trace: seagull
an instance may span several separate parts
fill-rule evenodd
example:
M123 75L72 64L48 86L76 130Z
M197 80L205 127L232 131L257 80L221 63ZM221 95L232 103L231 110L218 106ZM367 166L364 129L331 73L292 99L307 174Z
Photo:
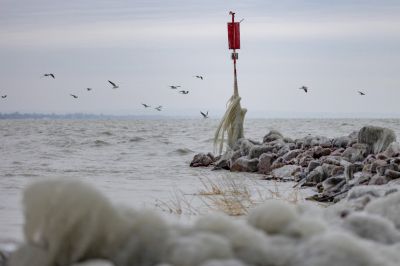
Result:
M178 91L183 94L188 94L189 92L190 91L180 90L182 91Z
M162 111L161 108L162 110L162 106L159 106L155 108L157 111Z
M144 104L142 102L142 104L145 108L152 107L150 105Z
M120 87L118 86L113 82L109 80L108 81L113 87L113 89L116 89Z
M197 75L195 76L193 76L202 80L203 80L203 76Z
M91 88L86 88L87 91L91 91L93 89Z
M47 73L49 74L44 74L44 77L53 77L51 78L55 79L55 75L52 73Z
M304 90L305 94L306 93L308 92L308 88L306 86L302 86L302 87L298 89Z
M172 85L168 86L172 89L176 89L180 87L182 86L180 86Z
M206 114L200 111L201 114L205 119L208 118L208 110Z
M362 96L367 94L363 93L365 92L359 91L357 92Z
M7 95L2 95L1 98L3 98L3 99L7 97Z
M78 99L78 96L73 94L71 94L69 95L76 99L77 97Z

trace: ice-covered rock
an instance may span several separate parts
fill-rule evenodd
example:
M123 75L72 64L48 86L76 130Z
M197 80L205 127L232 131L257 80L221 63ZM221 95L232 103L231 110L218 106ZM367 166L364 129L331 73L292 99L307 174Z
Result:
M214 157L210 154L209 154L200 153L195 155L191 163L190 164L191 167L206 167L212 164L213 162Z
M249 159L245 157L241 157L236 160L233 163L230 167L230 170L234 172L257 172L258 169L257 166L259 162L260 161L256 158L252 159Z
M274 149L274 147L270 145L256 145L252 147L249 152L249 155L248 155L250 159L257 158L258 158L263 154L267 153L271 153Z
M387 128L371 126L365 126L359 131L358 138L358 142L367 144L369 152L376 154L381 152L385 150L389 145L391 143L396 141L396 136L393 130Z
M201 217L193 224L168 223L153 211L145 210L135 210L114 206L96 190L81 182L70 180L53 180L40 182L29 187L24 196L25 222L25 236L30 242L22 245L12 254L7 266L29 266L80 265L90 266L99 265L129 266L133 265L144 266L154 265L159 266L248 266L252 265L303 266L375 265L396 266L400 260L400 186L362 186L351 189L346 199L336 205L326 208L319 208L306 205L295 205L279 200L270 200L251 210L245 219L233 219L227 216L216 213ZM98 259L107 259L99 263Z
M301 167L296 165L285 165L281 167L273 170L272 169L271 175L275 178L282 179L289 178L287 179L293 178L293 175L298 172L301 171Z
M271 142L276 140L280 140L283 139L283 136L279 131L275 130L271 130L270 132L265 135L263 139L263 143L266 143Z
M273 162L276 158L277 157L276 154L263 153L259 158L259 162L257 166L258 170L258 173L263 174L268 174L271 172L272 168L272 164Z

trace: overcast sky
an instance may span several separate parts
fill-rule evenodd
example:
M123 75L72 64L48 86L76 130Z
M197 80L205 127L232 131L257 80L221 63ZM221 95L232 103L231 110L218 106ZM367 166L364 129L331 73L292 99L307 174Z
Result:
M211 116L220 116L232 92L232 63L227 45L226 23L229 19L229 10L236 11L238 19L245 18L241 26L241 46L238 64L239 92L242 97L242 105L248 109L248 115L254 117L287 116L291 117L332 115L337 116L391 116L400 114L400 1L371 0L357 1L342 0L328 1L307 0L279 1L252 0L248 1L132 0L71 0L67 1L45 0L0 0L0 94L9 96L0 100L0 112L18 112L72 113L77 112L115 114L160 114L156 111L142 108L141 103L164 106L163 115L198 115L199 110L210 110ZM180 85L191 92L186 96L169 89L168 85ZM121 87L113 91L107 82L109 78ZM56 79L42 78L43 73L56 74ZM310 87L307 95L298 88L304 85ZM193 75L204 75L204 81L196 79ZM367 96L358 96L357 90L365 91ZM70 93L78 95L78 99L71 98ZM87 86L94 89L86 92Z

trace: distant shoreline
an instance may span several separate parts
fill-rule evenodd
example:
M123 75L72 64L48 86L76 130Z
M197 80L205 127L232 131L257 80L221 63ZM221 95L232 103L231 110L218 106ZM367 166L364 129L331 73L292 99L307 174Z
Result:
M26 113L14 112L12 113L0 113L0 120L111 120L109 119L118 120L152 120L175 119L198 119L203 120L202 117L194 115L175 115L171 114L161 115L130 115L102 114L78 113L55 114L53 113ZM314 120L323 119L340 119L347 120L354 119L365 120L372 119L385 120L400 119L400 115L392 114L378 114L367 116L362 116L354 114L330 114L326 113L316 114L307 114L295 116L287 114L279 114L272 112L271 114L262 116L260 115L245 117L248 119L254 120L261 119L272 120L276 119L289 120L293 119L298 120L306 120L310 119ZM215 117L210 117L211 120L220 119L220 116L216 115Z

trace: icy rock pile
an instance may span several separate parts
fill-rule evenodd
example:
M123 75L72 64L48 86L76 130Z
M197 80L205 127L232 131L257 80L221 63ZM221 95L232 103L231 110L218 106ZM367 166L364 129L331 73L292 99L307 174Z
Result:
M325 209L309 205L294 205L281 201L271 200L255 208L242 221L219 214L214 214L199 218L194 224L184 225L167 223L163 218L153 212L144 210L140 211L113 206L104 196L92 187L77 181L52 180L35 183L26 190L24 197L25 223L24 230L26 242L8 258L9 266L69 266L79 262L83 265L105 265L104 260L115 266L149 265L164 266L300 266L340 266L344 265L361 266L396 266L400 260L400 186L361 186L353 188L344 200ZM85 264L98 259L104 259L101 264Z
M400 145L396 140L396 136L392 130L385 128L370 126L365 126L360 130L349 135L331 139L321 136L308 136L295 140L285 137L279 132L275 130L270 131L263 139L262 143L247 139L240 139L232 150L229 150L220 157L215 157L210 154L197 154L190 166L205 166L214 165L214 169L226 169L231 171L248 172L255 172L266 175L265 179L270 179L299 182L299 186L315 186L319 193L313 199L321 201L337 201L344 197L349 189L362 184L367 185L383 185L400 178ZM201 164L202 160L208 164Z

